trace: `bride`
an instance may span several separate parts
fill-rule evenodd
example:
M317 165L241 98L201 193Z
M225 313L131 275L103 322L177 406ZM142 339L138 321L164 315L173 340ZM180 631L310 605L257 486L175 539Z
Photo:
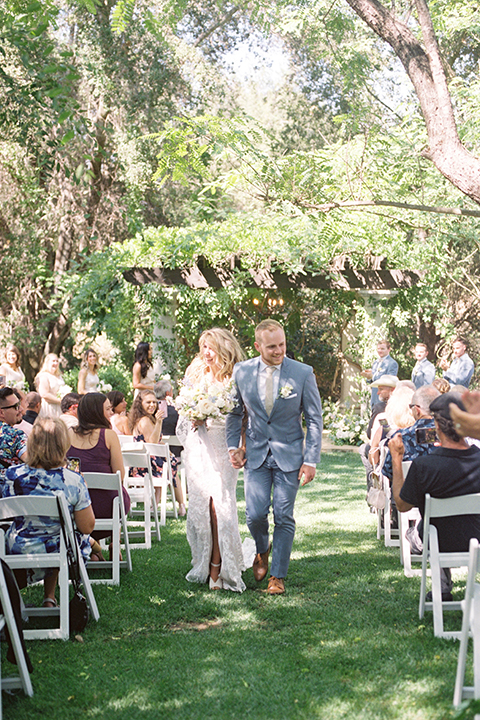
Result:
M192 553L192 568L185 578L192 582L205 583L208 579L210 589L226 589L241 592L246 588L241 576L245 567L238 523L236 496L237 471L230 465L225 432L225 419L217 419L194 423L182 417L177 426L177 433L184 446L184 454L189 496L189 509L187 519L187 537ZM234 364L244 358L241 348L231 333L224 329L214 328L202 333L199 340L200 352L186 370L185 384L194 386L217 382L226 382L230 380Z

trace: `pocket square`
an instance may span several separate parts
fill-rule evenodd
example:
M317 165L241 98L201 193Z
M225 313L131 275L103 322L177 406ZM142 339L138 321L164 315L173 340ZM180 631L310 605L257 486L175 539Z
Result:
M298 396L298 394L296 393L294 393L289 395L285 398L283 399L288 400L289 400L294 398Z

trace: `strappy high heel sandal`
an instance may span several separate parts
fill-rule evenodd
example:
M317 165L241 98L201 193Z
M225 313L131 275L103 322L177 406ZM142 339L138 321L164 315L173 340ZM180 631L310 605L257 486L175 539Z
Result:
M221 578L219 577L214 581L210 575L209 577L209 588L210 590L214 590L223 589L223 582ZM221 567L221 562L217 564L213 563L210 563L211 567L215 567L217 568Z

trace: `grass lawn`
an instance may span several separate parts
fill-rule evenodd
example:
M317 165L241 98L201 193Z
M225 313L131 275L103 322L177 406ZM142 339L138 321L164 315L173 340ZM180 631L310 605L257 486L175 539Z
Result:
M100 718L119 720L177 718L182 720L206 718L273 719L345 718L423 720L455 717L452 701L459 642L433 638L431 612L420 622L418 618L419 578L404 578L397 548L386 549L376 538L376 518L366 510L364 469L356 455L339 452L324 455L314 483L300 490L296 506L297 532L284 597L266 596L266 580L257 586L251 569L243 574L248 589L242 594L209 591L206 586L190 584L183 578L191 565L184 520L169 520L151 551L134 551L134 573L123 573L120 587L95 586L101 618L97 625L91 620L83 634L83 641L32 641L27 644L33 664L34 698L3 695L5 720ZM244 519L243 485L239 481L238 492L241 537L248 535ZM448 620L460 627L459 613ZM10 672L10 665L4 660L1 671Z

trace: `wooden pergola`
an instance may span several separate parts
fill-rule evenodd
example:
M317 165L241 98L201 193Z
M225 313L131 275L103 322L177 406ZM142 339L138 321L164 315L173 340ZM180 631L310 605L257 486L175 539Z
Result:
M422 272L394 269L384 269L384 259L373 257L368 259L369 268L360 270L351 266L348 258L338 257L328 270L316 272L304 271L297 273L287 273L274 267L270 269L256 269L243 266L239 256L233 256L220 265L213 265L200 255L195 264L181 268L167 268L163 267L147 268L134 267L123 273L126 280L135 285L142 285L152 282L168 287L182 285L199 290L209 288L226 288L235 281L235 275L239 270L247 276L246 287L270 290L301 289L320 289L359 290L375 292L384 291L392 291L412 287L418 283L424 276Z

